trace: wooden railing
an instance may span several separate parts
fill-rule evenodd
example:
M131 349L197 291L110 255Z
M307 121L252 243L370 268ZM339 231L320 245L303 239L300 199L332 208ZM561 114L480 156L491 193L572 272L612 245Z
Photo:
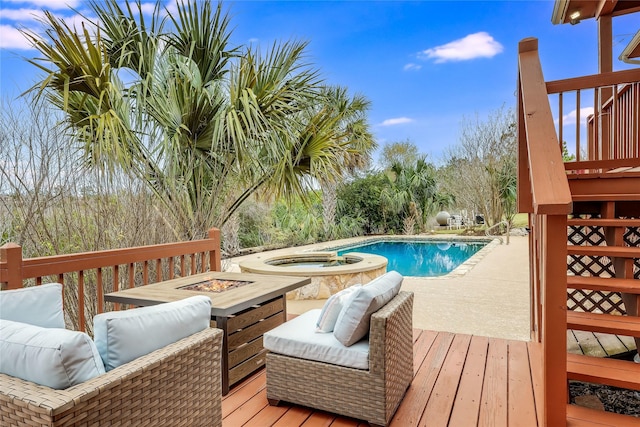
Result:
M93 315L105 312L104 294L111 292L202 272L221 271L220 233L219 229L210 229L208 239L74 254L23 259L21 247L11 242L0 247L0 289L14 289L50 282L57 282L64 284L64 296L66 320L71 328L91 332ZM77 312L77 316L68 316Z
M541 344L541 360L532 362L532 366L539 362L542 373L542 401L539 406L540 425L566 426L567 379L566 364L566 300L567 218L572 206L571 196L562 158L561 148L555 128L547 91L538 54L538 40L532 38L521 41L519 46L518 101L518 212L529 213L530 229L530 273L532 314L531 319L532 339Z
M559 141L565 141L574 152L578 163L582 160L595 161L610 161L640 158L640 68L620 71L547 82L546 86L547 92L557 98L558 120L558 133ZM573 142L566 141L566 132L565 116L569 116L573 127ZM582 165L576 164L574 169L583 169ZM583 110L591 112L586 117Z

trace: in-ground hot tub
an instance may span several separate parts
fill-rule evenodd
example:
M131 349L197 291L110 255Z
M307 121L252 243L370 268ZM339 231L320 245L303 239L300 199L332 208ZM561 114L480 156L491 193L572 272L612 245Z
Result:
M242 272L262 274L297 276L311 277L311 283L287 294L287 299L325 299L345 288L355 284L365 284L386 272L387 258L377 255L362 253L351 253L340 256L335 252L311 252L274 256L266 254L258 255L250 260L240 262L239 265Z

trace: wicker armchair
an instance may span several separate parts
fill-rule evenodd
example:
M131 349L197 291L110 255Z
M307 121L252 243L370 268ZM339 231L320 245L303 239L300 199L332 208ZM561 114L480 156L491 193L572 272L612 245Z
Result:
M271 405L277 405L282 401L298 404L368 421L372 425L387 425L395 413L413 378L413 341L412 320L413 292L400 292L396 297L371 316L369 338L369 370L362 370L292 357L270 352L266 358L267 397Z
M95 378L65 390L56 390L6 375L0 374L0 426L83 426L88 425L155 426L161 425L182 426L221 426L221 373L220 369L222 338L222 330L212 328L197 333L132 361Z

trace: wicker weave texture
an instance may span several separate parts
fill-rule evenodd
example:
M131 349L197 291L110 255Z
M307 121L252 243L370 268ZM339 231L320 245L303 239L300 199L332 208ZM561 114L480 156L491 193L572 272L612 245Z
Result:
M210 328L183 339L119 367L105 374L66 390L55 390L0 373L0 426L127 426L222 426L220 365L222 341L222 330Z
M376 425L387 425L397 409L413 377L413 339L412 322L413 292L400 292L392 301L372 315L369 336L370 345L369 358L369 370L356 369L286 356L268 352L266 365L267 387L267 396L269 400L290 402L364 420Z

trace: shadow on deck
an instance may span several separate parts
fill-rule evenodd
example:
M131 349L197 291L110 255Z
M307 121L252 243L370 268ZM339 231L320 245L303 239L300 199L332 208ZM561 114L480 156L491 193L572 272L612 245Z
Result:
M390 426L404 427L413 426L538 426L536 399L542 393L539 389L541 374L539 368L533 369L531 360L540 360L535 354L539 345L526 342L421 330L415 329L414 334L414 379ZM303 407L286 404L278 407L269 406L266 399L265 373L264 368L235 386L222 402L223 426L313 426L317 425L346 426L367 426L365 422Z

